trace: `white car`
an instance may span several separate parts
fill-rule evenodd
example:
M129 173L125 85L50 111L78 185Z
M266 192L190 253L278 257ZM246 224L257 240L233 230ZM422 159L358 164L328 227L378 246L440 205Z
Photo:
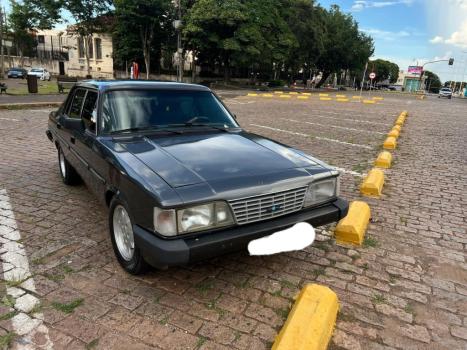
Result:
M438 98L444 97L450 99L452 98L452 94L453 94L451 89L449 88L443 88L439 90L439 93Z
M32 68L28 73L28 75L33 75L37 76L40 80L46 80L50 81L51 77L51 75L49 71L47 69L43 68Z

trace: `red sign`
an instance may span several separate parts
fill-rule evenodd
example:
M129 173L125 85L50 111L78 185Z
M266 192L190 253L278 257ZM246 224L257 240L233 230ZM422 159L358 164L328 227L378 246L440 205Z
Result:
M373 79L377 76L376 75L373 71L372 73L370 73L369 77L371 78L369 79Z
M423 67L419 66L409 66L408 69L408 73L415 74L421 74L423 69Z

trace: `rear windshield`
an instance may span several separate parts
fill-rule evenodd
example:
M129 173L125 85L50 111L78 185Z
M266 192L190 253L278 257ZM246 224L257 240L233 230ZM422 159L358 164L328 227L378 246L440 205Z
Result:
M134 128L155 128L182 127L188 124L196 125L197 124L219 126L224 128L239 127L234 119L216 97L210 91L177 91L145 90L118 90L108 92L104 94L102 109L101 130L105 133Z
M441 91L445 92L449 92L452 90L448 88L444 88L442 89L441 90Z

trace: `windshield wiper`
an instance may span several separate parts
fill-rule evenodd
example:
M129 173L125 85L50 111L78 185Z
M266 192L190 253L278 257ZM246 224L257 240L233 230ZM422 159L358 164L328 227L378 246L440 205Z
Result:
M229 132L228 128L224 127L226 126L221 126L213 124L205 123L199 123L185 122L187 123L173 124L166 125L169 127L207 127L218 130L226 132Z
M110 134L114 134L132 132L149 131L166 132L170 132L178 134L182 134L182 132L174 130L164 129L166 128L160 128L156 126L146 126L144 127L135 127L118 130L112 131L111 130Z

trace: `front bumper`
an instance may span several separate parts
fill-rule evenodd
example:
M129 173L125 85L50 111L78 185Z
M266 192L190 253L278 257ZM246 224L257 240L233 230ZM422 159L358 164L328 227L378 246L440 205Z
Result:
M245 249L250 241L290 227L299 222L307 222L315 227L338 221L347 215L348 207L347 201L338 198L334 202L315 208L305 210L273 219L240 226L231 227L211 233L204 233L198 236L174 239L164 239L156 236L152 233L138 226L133 226L135 243L142 253L146 261L153 266L163 268L170 266L181 265L210 258L239 250Z

